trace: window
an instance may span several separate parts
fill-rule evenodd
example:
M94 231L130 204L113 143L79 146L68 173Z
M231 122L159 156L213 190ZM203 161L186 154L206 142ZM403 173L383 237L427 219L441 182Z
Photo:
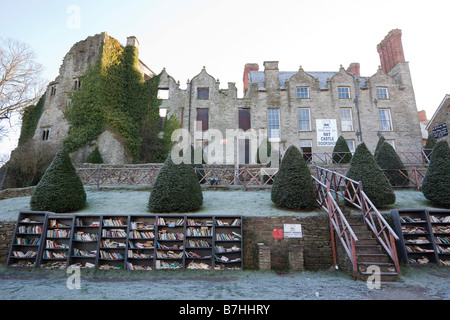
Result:
M206 108L198 108L197 111L197 131L207 131L209 126L209 115L208 111L210 111Z
M307 87L298 87L296 88L297 98L302 99L309 99L309 88Z
M349 149L352 154L355 152L355 140L346 140L347 146L348 144Z
M338 97L341 99L349 99L350 97L350 88L348 87L338 87Z
M81 87L81 81L79 79L75 79L74 81L73 90L75 91L80 89Z
M160 129L163 130L165 121L167 116L167 108L159 108L160 124Z
M48 128L44 129L43 128L42 135L42 140L45 141L49 140L49 137L50 129L46 129Z
M206 100L210 99L209 98L209 88L197 88L197 99Z
M50 88L50 96L52 96L56 95L56 89L57 89L56 85L52 86Z
M239 120L238 118L239 124L239 129L241 129L244 131L251 129L250 113L250 109L240 109L238 110L239 114L238 113Z
M341 131L353 131L353 127L352 110L351 108L342 108L340 109L341 123Z
M299 131L311 131L310 110L309 108L300 108L298 109L299 127Z
M303 157L306 162L307 163L311 163L312 159L312 141L310 140L300 140L300 149L302 153Z
M386 139L385 141L391 145L394 149L395 151L395 140L391 139Z
M167 88L160 88L159 90L158 88L157 98L160 99L165 100L169 99L169 89Z
M379 88L381 87L377 88L377 98L380 99L387 99L389 98L388 93L388 89L386 88Z
M379 109L379 113L380 129L382 131L392 131L393 129L392 125L391 114L389 109Z
M280 124L279 109L268 109L268 131L269 141L280 141L281 136L280 133Z

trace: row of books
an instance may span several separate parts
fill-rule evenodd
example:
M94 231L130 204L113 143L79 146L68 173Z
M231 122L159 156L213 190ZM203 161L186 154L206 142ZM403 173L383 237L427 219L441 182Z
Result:
M157 258L174 258L179 259L183 257L183 252L167 251L157 251L156 254Z
M435 240L436 238L436 243L446 244L450 244L450 237L437 237L436 235Z
M430 221L433 223L450 223L450 216L438 217L434 216L430 216Z
M103 220L103 226L126 226L126 224L120 219L114 219L110 218L112 219L107 219Z
M153 270L153 268L152 266L144 265L140 265L134 264L130 262L127 262L127 270L135 270L146 271Z
M126 247L126 243L122 242L113 241L110 239L106 239L101 241L101 247L104 248L124 248Z
M95 258L97 254L97 252L96 250L88 251L82 250L77 248L73 248L73 256L76 257L86 257Z
M84 219L78 218L76 218L75 221L75 226L80 226L78 227L85 226L100 226L100 225L99 221L94 221L90 223L92 224L85 224L83 220Z
M200 229L196 228L189 227L186 231L187 236L210 236L212 235L212 231L211 228L207 227L201 227Z
M211 255L205 255L203 256L198 253L197 253L190 251L185 253L187 258L191 258L206 259L211 258Z
M46 250L45 250L43 254L43 258L46 259L67 259L67 254L64 252L57 252Z
M167 221L162 217L159 217L158 220L158 225L161 226L167 226L171 227L178 226L183 226L184 224L184 218L179 219L175 220L171 220Z
M208 242L204 240L193 240L189 239L188 241L187 239L187 247L194 248L198 247L199 248L206 248L211 247L211 244Z
M216 225L221 226L240 226L241 222L242 221L238 218L235 218L230 224L228 221L216 220Z
M187 221L188 225L191 226L213 226L213 221L211 220L197 220L190 218L188 218Z
M430 242L429 240L424 237L417 237L419 238L414 238L408 239L405 241L406 243L421 244L429 244Z
M121 229L112 229L110 230L106 229L102 229L102 237L122 238L126 238L127 236L127 232Z
M450 233L450 225L448 226L433 226L432 228L432 232L435 233Z
M423 256L419 258L409 258L408 261L409 264L427 264L431 261L426 257Z
M59 249L68 249L69 247L69 245L62 243L62 244L55 242L57 241L50 240L46 240L46 248Z
M444 260L440 259L439 261L442 266L450 266L450 260Z
M49 229L51 230L47 230L47 237L54 238L70 238L70 230L64 229Z
M31 251L32 250L25 252L25 253L21 251L13 251L12 253L14 257L23 258L33 258L37 256L37 252L35 251Z
M163 240L183 240L184 238L184 234L182 233L173 233L163 232L159 232L158 235L158 239Z
M220 253L232 252L236 252L240 251L240 248L238 246L234 245L233 247L229 248L223 247L225 246L220 246L216 245L215 248L215 252Z
M445 248L438 245L436 245L436 247L438 254L449 253L450 253L450 249L449 247Z
M17 237L16 240L16 244L21 245L39 245L40 243L40 238L35 237L31 238L25 238Z
M154 224L147 224L143 222L132 222L130 223L131 229L136 230L154 230L155 228Z
M49 227L52 228L69 228L69 226L61 223L57 220L55 219L51 219L49 222Z
M400 220L402 223L406 223L421 222L427 222L425 221L420 218L414 218L407 216L400 216Z
M150 249L154 248L154 244L153 241L140 242L136 242L130 241L129 243L129 247L133 249Z
M18 233L27 234L41 234L42 232L42 227L40 226L19 226L18 231Z
M418 246L409 246L407 245L405 246L406 252L411 253L431 253L435 251L432 249L428 249L422 248Z
M128 258L139 259L152 259L154 257L153 254L148 254L137 252L132 250L128 250Z
M425 228L423 227L402 226L402 233L405 234L426 234L427 232Z
M82 241L97 241L98 239L98 235L94 233L89 233L81 231L79 231L75 233L74 238L75 240Z
M135 239L152 239L155 237L154 233L149 231L146 232L133 230L130 233L130 238Z
M232 234L223 234L225 233L216 234L216 240L223 241L230 241L241 240L241 235L235 232L230 233Z
M187 269L194 270L199 270L197 269L205 270L209 270L213 267L212 266L206 263L202 262L195 262L193 261L188 264Z
M102 250L100 250L100 256L98 256L102 259L115 260L119 260L124 259L124 254L117 252L110 252Z

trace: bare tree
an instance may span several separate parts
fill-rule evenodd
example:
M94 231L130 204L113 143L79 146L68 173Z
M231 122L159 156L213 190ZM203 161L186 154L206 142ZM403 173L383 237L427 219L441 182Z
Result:
M6 119L10 119L12 112L19 112L25 107L32 104L36 104L43 92L45 87L43 81L40 76L43 68L40 64L35 61L36 56L32 49L26 44L14 39L8 38L6 39L0 39L0 122Z

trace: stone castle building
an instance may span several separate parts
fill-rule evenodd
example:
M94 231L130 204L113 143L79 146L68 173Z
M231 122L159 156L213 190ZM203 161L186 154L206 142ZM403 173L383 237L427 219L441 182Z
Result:
M237 98L237 90L234 83L228 83L228 89L220 89L218 80L207 73L205 68L188 83L186 90L180 89L179 84L163 69L159 87L164 100L161 108L167 109L167 114L176 114L182 126L193 134L199 131L205 131L212 128L220 130L225 137L226 129L267 129L269 141L278 141L281 154L291 145L297 146L308 160L313 159L315 154L331 153L337 138L341 135L346 139L351 151L363 140L373 152L381 134L399 152L419 152L422 146L422 139L413 86L408 64L405 60L401 40L401 30L396 29L391 31L377 47L380 58L381 66L373 76L360 76L360 63L353 63L346 69L341 66L337 72L316 72L306 71L301 67L296 71L279 71L278 61L267 61L263 63L264 70L260 71L257 63L246 64L244 70L244 98ZM249 163L256 152L256 145L250 145L245 137L235 143L239 156L239 163ZM206 146L207 142L201 138L194 138L196 145Z
M208 142L202 134L211 129L218 129L223 135L221 142L224 147L231 144L226 135L227 129L248 131L250 129L267 131L269 141L278 142L281 155L290 145L298 146L309 160L314 154L331 153L338 136L343 135L352 150L363 140L373 152L380 134L400 152L420 151L422 140L410 70L403 53L400 29L391 31L377 47L380 57L381 66L373 76L361 76L359 63L353 63L346 69L342 66L335 72L306 71L301 67L296 71L279 71L278 61L265 61L262 71L257 63L246 64L244 70L244 98L238 98L236 85L230 81L226 89L221 89L219 81L207 73L205 68L188 82L186 89L181 89L179 83L164 70L160 73L159 91L162 102L160 109L163 116L176 115L182 127L191 133L195 144L207 148ZM69 103L68 93L81 87L80 76L101 57L100 48L109 34L101 33L76 43L65 56L56 79L48 85L44 109L32 139L38 149L53 152L62 145L69 132L69 125L63 112ZM122 164L127 162L124 148L118 135L107 130L93 142L71 155L75 165L84 162L94 145L98 146L105 163ZM233 152L238 151L235 161L242 164L254 162L257 147L246 136L237 139ZM146 79L156 76L141 60L138 67ZM135 37L129 37L126 44L138 47L139 43Z

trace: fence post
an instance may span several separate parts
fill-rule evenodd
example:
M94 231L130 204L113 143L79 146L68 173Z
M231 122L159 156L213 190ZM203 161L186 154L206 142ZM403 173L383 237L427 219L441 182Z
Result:
M98 166L98 170L97 181L97 190L99 190L100 182L101 170L101 166Z
M418 189L420 189L420 188L418 180L417 168L415 167L414 166L415 181L417 190Z

